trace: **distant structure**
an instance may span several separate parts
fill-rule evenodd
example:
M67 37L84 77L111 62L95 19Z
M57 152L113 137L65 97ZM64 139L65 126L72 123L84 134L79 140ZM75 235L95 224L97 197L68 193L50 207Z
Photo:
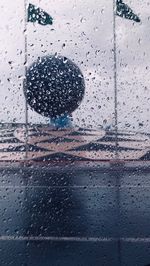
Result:
M85 90L85 84L83 75L78 66L69 59L65 57L61 56L54 56L52 55L40 58L31 65L27 71L27 90L28 91L24 92L28 103L32 109L43 116L51 118L52 123L55 123L55 118L59 126L59 122L63 126L67 121L67 117L71 115L73 111L77 109L81 102L83 98Z

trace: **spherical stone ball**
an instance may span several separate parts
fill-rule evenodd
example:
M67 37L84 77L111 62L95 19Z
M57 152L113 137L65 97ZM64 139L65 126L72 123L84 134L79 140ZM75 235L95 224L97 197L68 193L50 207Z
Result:
M83 98L85 90L85 84L83 75L80 70L78 66L69 59L65 57L61 56L54 56L52 55L39 58L29 67L27 71L26 88L24 92L27 102L30 106L35 111L43 116L53 118L61 116L61 115L70 114L77 109L81 102Z

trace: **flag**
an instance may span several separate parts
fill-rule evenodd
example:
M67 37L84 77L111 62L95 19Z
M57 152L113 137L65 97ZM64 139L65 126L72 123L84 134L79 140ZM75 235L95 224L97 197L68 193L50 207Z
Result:
M136 22L140 22L140 19L127 4L123 3L122 0L116 0L116 15L117 15L124 18L135 21Z
M28 9L28 16L27 21L30 22L34 23L37 22L41 25L48 25L48 24L52 25L53 23L53 18L46 12L40 8L37 8L35 5L29 4Z

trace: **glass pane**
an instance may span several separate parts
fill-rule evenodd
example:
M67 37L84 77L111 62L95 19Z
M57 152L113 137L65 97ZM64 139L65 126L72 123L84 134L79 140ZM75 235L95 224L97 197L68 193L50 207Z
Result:
M149 138L147 134L149 130L149 95L148 62L149 58L148 45L148 38L143 28L149 21L147 17L139 23L135 22L138 18L134 13L130 19L121 18L122 14L118 12L118 16L113 15L113 2L110 0L105 3L97 0L92 1L33 1L31 5L28 1L18 1L8 5L7 1L2 1L1 6L2 10L3 22L1 29L2 36L0 49L2 57L1 71L0 112L2 129L1 133L2 139L1 151L15 151L19 149L21 158L28 155L28 159L38 158L42 161L47 155L50 161L54 154L59 153L73 159L90 160L135 159L148 158L147 151L149 144ZM146 2L135 4L133 0L132 7L135 13L140 15L145 10ZM115 86L115 62L116 64L116 89ZM9 143L18 143L9 148ZM5 153L4 157L8 158L10 154ZM48 61L51 61L51 66L47 67ZM10 140L6 145L2 143ZM26 77L27 84L24 83ZM38 67L42 69L37 71Z
M25 123L25 104L23 92L22 88L24 75L24 36L23 32L24 28L23 18L24 14L23 6L23 2L18 0L13 3L8 5L8 1L1 0L1 18L3 22L1 25L1 43L0 47L1 61L0 80L1 84L0 97L0 111L1 117L0 119L1 123Z
M150 265L149 205L150 193L150 171L149 167L150 153L150 139L149 108L150 101L149 76L149 17L150 0L40 0L1 0L0 51L1 58L0 85L0 209L1 216L0 223L0 265L27 266L54 266L58 265L73 266L81 265L86 266L113 266Z
M0 122L1 126L0 137L0 160L7 160L24 159L25 155L25 147L23 142L18 140L15 134L16 125L20 125L25 123L25 101L23 91L23 81L25 76L24 43L24 5L23 1L18 0L13 2L2 0L0 4L1 14L1 19L0 36L1 34L0 43L0 53L1 57L0 72ZM21 144L23 146L20 148Z
M149 17L145 15L142 16L141 14L145 14L145 9L147 5L147 1L132 1L132 6L135 12L140 14L141 23L137 23L131 20L123 20L118 17L116 21L117 45L117 60L118 75L117 79L118 83L118 130L124 132L124 135L119 143L120 147L128 148L128 150L124 156L127 159L148 159L149 136L147 134L150 130L149 110L150 102L150 93L149 86L150 88L149 71L149 62L150 58L149 47L149 38L145 30L149 24ZM129 134L125 136L125 133Z
M5 9L5 22L11 29L10 34L7 38L7 43L12 43L11 36L15 36L14 49L20 52L13 53L15 73L12 77L13 89L13 101L16 111L13 111L11 94L7 93L9 102L3 102L10 113L9 118L5 114L5 122L16 122L15 136L20 144L22 149L26 151L26 159L51 160L53 157L58 160L62 158L69 160L107 160L115 158L115 142L110 146L110 142L106 143L108 135L106 131L113 128L114 121L113 52L113 30L112 26L113 12L113 6L111 0L104 3L97 1L75 1L33 1L32 4L27 1L21 3L16 1L14 6L9 5L9 10ZM40 20L46 18L41 18L41 9L44 15L52 17L53 23ZM51 59L55 62L55 66L51 65L47 71L46 63ZM22 80L27 71L27 80L26 87ZM62 93L58 102L58 91L61 87ZM69 103L61 114L60 110L62 106L67 104ZM10 68L11 76L14 72L14 68ZM3 97L7 97L4 90L2 90ZM25 4L27 13L26 15L23 3ZM40 66L41 70L35 71ZM54 113L56 108L59 113ZM25 22L25 14L28 21ZM26 137L28 134L28 146ZM65 75L70 78L64 79ZM9 3L4 3L6 7ZM66 87L68 91L64 93ZM19 124L24 122L24 126ZM20 26L16 28L17 23ZM60 61L63 66L60 67ZM6 20L9 15L10 19ZM18 14L13 10L17 10ZM73 75L77 75L76 79ZM45 65L43 68L43 61Z

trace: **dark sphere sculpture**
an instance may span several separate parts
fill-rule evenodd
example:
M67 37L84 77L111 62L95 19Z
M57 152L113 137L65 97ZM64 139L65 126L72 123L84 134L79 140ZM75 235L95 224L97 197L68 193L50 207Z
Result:
M47 57L42 57L32 64L27 71L27 88L25 94L28 103L32 109L43 116L53 118L72 113L80 104L84 95L85 87L84 78L80 70L77 65L73 63L70 59L62 56L45 56Z

